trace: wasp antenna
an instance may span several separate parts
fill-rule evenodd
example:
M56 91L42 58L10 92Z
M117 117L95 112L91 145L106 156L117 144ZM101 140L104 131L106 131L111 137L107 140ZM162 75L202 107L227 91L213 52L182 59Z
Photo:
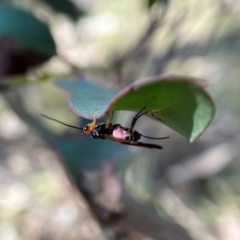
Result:
M149 139L162 140L160 139L164 140L162 139L166 139L170 138L170 136L157 138L153 137L151 137L140 134L141 136Z
M73 126L62 122L56 119L50 117L44 114L40 114L41 116L53 121L57 122L61 124L69 127L78 129L83 130L83 128L81 127Z
M146 108L146 106L144 106L135 116L132 121L129 131L132 131L138 119L143 115L147 114L149 112L147 111L143 112Z

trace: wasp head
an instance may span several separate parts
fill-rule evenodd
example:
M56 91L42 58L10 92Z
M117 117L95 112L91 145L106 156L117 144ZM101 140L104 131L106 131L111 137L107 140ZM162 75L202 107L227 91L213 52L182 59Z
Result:
M87 124L83 129L83 132L86 134L91 134L92 128L91 124Z

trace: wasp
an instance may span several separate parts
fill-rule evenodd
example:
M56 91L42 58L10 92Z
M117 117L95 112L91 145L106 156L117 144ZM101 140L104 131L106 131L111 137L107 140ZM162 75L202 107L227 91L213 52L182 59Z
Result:
M142 116L150 112L144 110L147 108L145 107L138 112L132 120L130 127L123 127L122 125L118 124L112 124L113 114L111 118L108 118L106 123L97 123L96 118L95 116L93 120L93 121L85 126L86 127L79 127L70 125L62 122L58 120L47 116L43 114L40 114L44 117L48 119L59 123L69 127L74 128L81 130L86 134L89 135L91 134L92 138L97 139L106 139L117 142L127 145L134 146L149 148L158 149L162 149L162 146L155 144L140 142L141 137L147 138L149 139L160 140L170 138L168 137L162 137L158 138L146 136L135 130L134 129L135 126L138 119Z

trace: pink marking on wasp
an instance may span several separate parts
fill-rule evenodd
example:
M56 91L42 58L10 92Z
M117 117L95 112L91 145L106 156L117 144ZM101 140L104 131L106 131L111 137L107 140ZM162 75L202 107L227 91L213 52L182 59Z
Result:
M115 138L125 140L130 139L131 135L132 134L128 132L124 129L123 129L121 125L119 125L115 127L112 133L112 136Z

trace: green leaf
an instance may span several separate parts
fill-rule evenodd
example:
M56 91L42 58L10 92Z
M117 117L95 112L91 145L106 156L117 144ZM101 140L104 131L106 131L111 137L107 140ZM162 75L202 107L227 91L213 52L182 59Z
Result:
M24 50L40 53L50 57L56 54L56 47L48 26L44 23L40 21L32 14L9 5L1 4L0 7L0 39L11 39L17 42L18 45Z
M103 117L107 112L125 110L138 111L144 107L149 111L148 116L170 127L189 139L190 142L195 141L204 131L211 122L214 115L214 105L210 97L203 88L203 84L206 85L204 81L194 78L178 76L168 76L162 77L158 76L137 81L126 87L117 94L112 90L107 89L91 84L84 80L64 80L58 81L58 85L67 90L70 94L69 103L71 108L79 115L85 118L92 119L95 114L95 110L97 110L97 118Z

